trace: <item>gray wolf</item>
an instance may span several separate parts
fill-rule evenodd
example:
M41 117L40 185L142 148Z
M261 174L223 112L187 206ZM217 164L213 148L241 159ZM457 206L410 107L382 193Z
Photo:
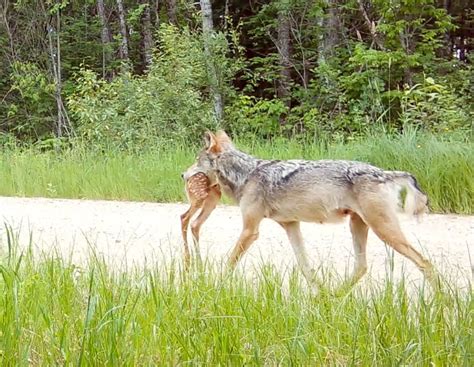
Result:
M185 267L188 268L190 263L190 252L188 244L188 229L191 218L200 210L198 217L191 223L191 231L196 254L200 259L199 244L199 238L200 228L210 215L215 208L221 197L221 191L219 185L215 183L215 179L211 181L212 173L206 174L194 164L181 175L185 182L185 190L190 206L188 210L180 216L181 220L181 229L184 242L184 251ZM204 169L209 171L208 167Z
M398 252L408 258L424 273L428 280L432 280L433 267L407 240L400 227L396 212L400 211L414 215L419 215L428 211L428 198L421 190L414 176L407 172L395 171L385 171L377 167L362 162L341 160L266 160L256 158L237 149L225 132L220 131L215 134L208 131L205 135L205 147L199 154L196 163L204 172L211 173L225 194L235 200L240 207L243 221L243 228L229 259L229 265L235 266L244 253L259 236L259 225L263 218L270 218L283 227L286 232L304 276L312 283L315 279L309 264L300 227L300 222L315 222L320 223L339 222L349 215L355 257L355 265L350 284L357 282L367 271L366 249L368 229L372 229L378 237Z

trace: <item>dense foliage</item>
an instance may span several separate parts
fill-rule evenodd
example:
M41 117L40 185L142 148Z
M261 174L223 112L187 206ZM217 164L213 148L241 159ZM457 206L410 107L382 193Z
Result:
M162 141L194 138L206 128L220 125L235 133L249 133L267 137L283 134L315 137L328 135L345 138L361 135L372 127L382 125L388 131L401 131L408 123L434 132L457 131L471 133L473 112L473 75L470 54L473 44L473 11L469 1L389 0L279 0L250 2L214 1L211 9L209 0L195 4L184 1L61 0L19 1L1 0L0 5L0 61L4 66L0 71L0 143L35 142L45 146L62 138L75 137L100 146L110 144L122 147L138 147ZM219 102L223 113L220 119Z

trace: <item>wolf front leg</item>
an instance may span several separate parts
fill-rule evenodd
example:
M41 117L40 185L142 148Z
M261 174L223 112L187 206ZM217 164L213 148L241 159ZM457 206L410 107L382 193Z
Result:
M294 252L299 266L303 274L311 288L313 292L317 292L316 283L316 277L314 271L310 265L304 243L304 240L300 228L300 222L294 221L296 222L278 222L285 230Z
M243 255L248 249L254 241L258 238L259 232L259 224L263 218L259 215L244 215L243 222L243 228L239 238L230 256L228 263L230 267L234 268L237 264L240 259Z

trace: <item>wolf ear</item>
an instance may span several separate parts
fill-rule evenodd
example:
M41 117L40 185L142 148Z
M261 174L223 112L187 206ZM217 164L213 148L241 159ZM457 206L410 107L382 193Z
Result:
M232 145L232 141L230 137L228 136L224 130L218 130L216 134L216 138L220 144L223 144Z
M217 138L212 132L208 131L207 131L204 136L205 144L206 151L209 153L217 153L221 151L221 147Z

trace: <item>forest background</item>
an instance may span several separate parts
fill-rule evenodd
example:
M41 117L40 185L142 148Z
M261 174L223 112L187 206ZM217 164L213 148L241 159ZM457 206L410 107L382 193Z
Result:
M375 125L384 126L387 131L400 131L407 123L434 132L472 128L473 99L471 55L474 31L473 10L468 1L397 0L309 1L294 0L264 1L163 1L65 1L16 1L2 0L0 6L0 122L1 142L44 143L52 138L80 138L92 144L111 144L125 147L199 137L204 129L219 125L234 134L247 132L266 138L282 135L356 137Z
M388 169L405 169L415 173L434 200L435 211L473 212L474 204L472 124L474 107L472 58L474 23L472 4L467 0L348 0L209 1L45 0L0 0L0 144L2 148L0 192L5 195L50 196L170 201L184 198L178 172L190 165L206 129L225 128L247 151L274 158L343 158L364 160ZM101 175L95 181L91 171Z

